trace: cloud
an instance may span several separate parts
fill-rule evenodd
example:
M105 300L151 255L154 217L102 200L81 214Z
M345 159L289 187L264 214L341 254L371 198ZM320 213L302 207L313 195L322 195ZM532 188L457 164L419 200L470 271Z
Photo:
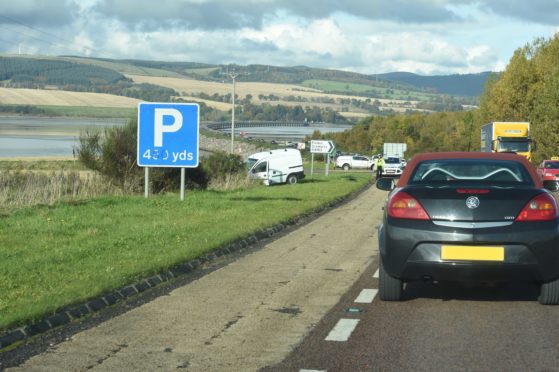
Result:
M203 29L207 30L252 28L261 29L267 19L282 13L309 20L323 19L341 13L372 20L390 20L400 22L427 23L433 22L437 23L458 20L459 16L446 8L444 1L413 0L372 0L368 1L358 0L347 0L343 2L336 0L209 0L188 0L184 1L162 0L155 2L148 0L106 0L96 5L95 10L107 17L118 19L134 29L152 30L156 28L175 27Z
M65 25L71 23L75 16L75 7L70 0L63 1L57 0L18 0L16 1L3 1L0 5L0 23L10 27L19 27L21 24L35 26L46 26L48 27Z
M111 58L127 58L214 63L257 64L287 66L300 65L348 70L372 74L402 70L425 74L478 72L503 67L514 50L537 36L547 37L551 31L559 28L539 25L559 18L557 0L533 0L530 5L502 0L344 0L157 0L13 0L0 3L0 51L17 51L19 45L28 53L84 55ZM10 17L19 21L19 25L4 17ZM41 32L37 29L46 30L51 36Z
M559 24L559 2L556 0L539 0L521 1L499 0L487 0L478 6L489 9L495 13L500 15L514 18L519 20L528 21L541 24L545 24L555 26Z

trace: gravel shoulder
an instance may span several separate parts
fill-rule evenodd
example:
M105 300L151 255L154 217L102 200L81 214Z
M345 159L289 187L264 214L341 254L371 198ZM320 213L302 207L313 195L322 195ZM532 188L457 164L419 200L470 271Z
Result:
M149 302L74 335L64 342L54 345L10 371L68 370L79 371L92 369L102 371L170 370L185 368L195 371L220 370L254 370L277 363L293 350L361 275L376 256L376 228L381 218L381 207L387 194L370 187L354 199L274 241L261 249L216 270Z

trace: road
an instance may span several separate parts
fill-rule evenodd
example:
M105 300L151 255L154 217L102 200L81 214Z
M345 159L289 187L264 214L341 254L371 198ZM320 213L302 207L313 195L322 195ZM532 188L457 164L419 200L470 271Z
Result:
M375 256L376 227L379 222L381 206L386 194L371 187L356 198L276 240L259 250L150 302L73 336L69 340L53 346L43 353L30 358L14 371L83 371L87 370L108 371L139 371L172 370L187 368L191 371L250 371L280 362L299 343L339 300L373 261Z
M536 286L525 284L507 284L491 286L462 285L455 283L411 283L406 289L406 299L402 302L382 302L377 297L370 303L359 303L355 302L364 289L378 288L378 279L374 277L378 265L376 259L358 281L288 357L278 364L265 368L261 372L310 370L308 371L559 371L559 307L543 306L536 302L538 291ZM359 321L346 341L327 341L342 318ZM348 309L359 309L361 312L348 312Z
M15 371L156 370L223 371L406 371L459 370L494 371L559 370L559 307L538 305L538 288L531 284L475 285L421 282L408 284L403 302L382 302L376 297L378 260L375 227L380 223L382 202L387 194L372 188L355 199L269 244L263 248L164 296L74 336L25 362Z

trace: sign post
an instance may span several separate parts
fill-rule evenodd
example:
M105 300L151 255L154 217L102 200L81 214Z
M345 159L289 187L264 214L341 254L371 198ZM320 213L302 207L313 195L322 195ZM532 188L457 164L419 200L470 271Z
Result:
M314 164L314 154L316 153L327 154L327 160L325 174L327 177L329 173L330 159L330 154L335 152L335 146L332 141L316 140L311 140L311 149L310 149L312 156L311 174L312 176L312 171Z
M184 200L184 186L185 178L184 174L185 168L197 168L199 161L198 155L199 151L199 105L191 103L143 103L138 104L138 133L137 164L141 167L146 167L145 174L145 198L149 193L149 178L148 167L174 167L181 168L181 200Z

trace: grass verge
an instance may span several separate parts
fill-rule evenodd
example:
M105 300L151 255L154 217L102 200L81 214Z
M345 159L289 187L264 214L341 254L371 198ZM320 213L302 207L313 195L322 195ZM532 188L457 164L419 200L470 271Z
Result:
M231 191L188 192L183 203L179 202L177 194L148 198L138 197L104 197L82 202L59 203L54 206L43 206L18 210L8 216L0 217L0 285L0 331L36 320L63 307L81 302L198 256L262 229L310 211L324 204L355 191L369 181L370 174L331 174L328 178L316 176L313 180L290 186L263 187L257 186Z
M44 111L46 115L51 116L79 117L96 118L129 118L134 115L136 108L110 107L77 106L55 106L39 105L38 108Z

